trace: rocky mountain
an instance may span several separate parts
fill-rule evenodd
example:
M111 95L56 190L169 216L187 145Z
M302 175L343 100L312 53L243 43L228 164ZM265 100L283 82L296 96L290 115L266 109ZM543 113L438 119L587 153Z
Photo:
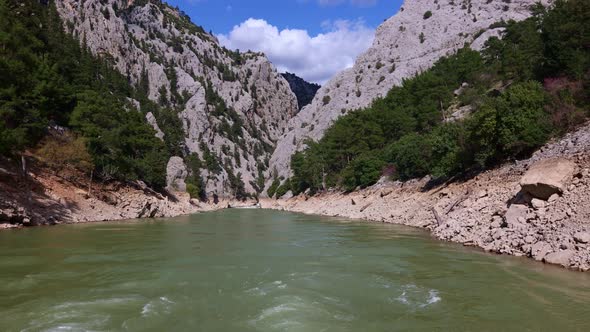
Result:
M286 79L297 98L299 109L300 110L305 106L311 103L317 92L321 87L320 85L308 82L303 79L292 73L282 73L282 76Z
M270 161L270 168L275 174L287 178L290 174L290 158L293 153L305 148L304 141L309 138L319 140L335 120L348 112L369 106L377 98L384 96L393 86L400 85L403 80L429 68L441 57L452 54L466 44L470 44L473 49L480 50L488 39L501 33L502 25L497 22L512 20L519 21L531 16L529 7L538 2L537 0L470 0L448 1L433 0L407 0L398 13L383 23L377 30L373 45L364 53L358 57L353 67L338 74L319 90L311 104L303 108L288 124L288 132L280 138ZM542 0L543 5L551 4L552 0Z
M235 195L237 190L252 193L260 190L264 172L268 169L270 156L274 149L275 143L286 131L288 122L297 111L297 101L287 82L263 54L255 53L242 53L230 51L220 46L216 38L191 22L184 13L158 0L56 0L55 4L68 32L79 38L93 54L107 59L134 84L145 86L150 99L175 111L183 128L163 129L161 116L145 111L147 120L157 132L157 137L164 139L169 135L180 135L181 155L171 158L168 167L168 186L183 191L185 178L189 175L187 160L197 156L203 166L200 174L204 181L207 193Z

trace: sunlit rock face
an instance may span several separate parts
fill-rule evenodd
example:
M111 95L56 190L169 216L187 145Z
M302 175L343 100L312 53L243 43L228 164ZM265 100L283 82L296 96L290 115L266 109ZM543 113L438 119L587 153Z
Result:
M353 67L338 74L319 90L311 104L307 106L289 122L287 133L280 138L270 161L270 170L276 170L279 176L288 177L290 173L290 159L293 153L304 148L304 141L308 138L318 140L337 118L352 111L369 106L376 98L384 96L393 86L400 85L403 80L429 68L441 57L451 55L466 44L470 44L472 48L479 50L483 47L486 40L493 36L499 36L502 28L493 28L492 24L505 20L522 20L530 17L529 7L539 1L535 0L514 0L510 1L468 0L458 1L436 0L408 0L396 15L384 22L377 30L373 45L357 59ZM553 0L543 0L543 4L548 6Z
M67 31L77 37L94 54L111 60L114 66L136 84L147 77L150 99L158 103L165 99L166 106L177 110L183 128L176 128L184 134L185 153L182 158L194 152L203 158L202 145L206 146L217 158L223 169L219 174L210 174L206 171L201 171L208 191L223 196L232 194L229 188L229 173L240 175L248 192L255 194L257 181L261 174L268 171L269 160L276 142L286 131L288 122L297 112L297 101L288 84L264 55L257 53L235 53L222 48L215 37L190 22L185 14L157 0L57 0L56 5ZM209 85L225 104L238 115L239 121L227 114L218 114L204 85ZM153 114L146 114L146 119L155 129L159 138L166 137ZM171 98L175 92L182 98Z

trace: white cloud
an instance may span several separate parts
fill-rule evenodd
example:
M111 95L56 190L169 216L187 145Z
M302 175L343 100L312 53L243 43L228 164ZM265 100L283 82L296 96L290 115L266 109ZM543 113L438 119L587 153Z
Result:
M288 29L280 30L264 20L251 18L237 26L227 35L218 35L220 42L229 49L260 51L265 53L281 72L286 71L292 72L311 82L324 83L339 71L352 66L357 56L371 45L374 37L374 30L365 26L364 22L360 20L354 22L342 20L334 21L326 21L322 25L326 32L311 37L306 30L296 29Z

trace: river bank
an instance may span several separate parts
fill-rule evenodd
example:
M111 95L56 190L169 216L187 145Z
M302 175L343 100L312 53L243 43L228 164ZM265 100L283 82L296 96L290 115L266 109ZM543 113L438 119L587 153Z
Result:
M17 163L3 160L0 166L0 230L33 226L124 220L146 218L164 218L218 210L232 206L246 205L254 203L244 203L220 197L216 202L203 202L192 199L187 193L179 192L157 193L140 182L126 182L114 181L102 182L94 181L90 182L87 175L73 169L53 170L29 156L27 160L28 168L26 180L22 175Z
M467 180L453 182L428 189L429 178L402 183L383 180L372 187L350 193L330 192L311 197L303 195L283 200L265 200L261 203L264 208L329 216L335 216L413 226L427 229L438 239L481 248L494 253L529 257L536 260L582 271L590 271L590 124L545 146L530 158L487 171ZM574 170L565 180L563 193L544 199L536 199L521 191L522 178L533 165L552 160L558 160L571 164Z
M428 178L403 183L384 180L372 187L350 193L331 192L309 197L305 195L281 200L262 200L260 205L264 208L319 215L332 216L400 224L428 229L438 239L481 248L489 252L527 257L572 269L586 271L590 269L590 123L578 130L544 146L530 158L487 171L465 180L452 182L430 188ZM84 175L74 171L56 172L31 160L26 180L20 177L15 163L4 163L0 169L0 229L42 225L172 217L233 207L252 206L254 202L241 202L225 199L214 202L192 201L187 193L158 193L139 183L124 183L113 181L105 183L88 182ZM521 191L521 182L527 171L542 162L550 160L568 163L571 169L563 180L563 191L543 199L537 199ZM550 173L537 176L552 178Z

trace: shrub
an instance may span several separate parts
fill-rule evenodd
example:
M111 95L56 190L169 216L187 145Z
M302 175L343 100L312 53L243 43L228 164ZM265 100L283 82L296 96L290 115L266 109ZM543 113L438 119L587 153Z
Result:
M542 37L546 42L546 58L552 59L548 64L548 71L553 75L563 73L575 78L579 79L589 74L590 62L590 31L588 22L590 21L590 1L584 0L571 0L569 1L559 0L555 5L554 9L548 12L543 21Z
M559 78L549 78L544 80L544 87L550 97L550 102L547 108L549 110L552 124L559 129L560 133L566 132L574 128L578 125L584 122L589 114L590 110L588 106L590 99L583 82L569 79L565 77Z
M328 95L327 95L323 97L322 101L324 106L328 105L330 103L331 99L332 98Z
M206 201L207 199L206 188L202 178L199 173L195 173L190 176L186 179L186 189L192 199L197 199L201 201Z
M397 169L398 175L401 180L406 180L414 178L422 177L428 174L430 169L431 148L429 142L421 135L412 133L403 137L396 142L388 146L385 151L385 159L386 161L395 165Z
M280 198L284 196L285 194L291 190L291 184L289 180L286 180L284 184L278 187L276 191L276 198Z
M428 10L430 11L426 11L423 16L424 21L425 20L429 19L433 15L432 11Z
M267 192L268 197L273 198L277 190L280 185L281 184L279 179L277 178L275 178L272 183Z
M199 199L200 196L198 187L191 183L187 183L186 185L186 189L192 199Z
M474 161L481 166L489 165L505 159L523 156L546 142L551 131L548 115L544 109L547 98L540 84L536 82L530 81L511 86L504 94L496 98L489 99L473 117L468 123L468 130L470 134L469 141L471 145L471 152L474 157Z
M431 148L430 174L436 178L447 178L463 170L463 156L464 148L461 143L465 134L463 125L456 123L449 123L441 126L435 129L428 137L428 143Z
M86 141L84 138L76 137L67 132L60 137L50 135L40 142L40 147L37 149L36 154L40 159L58 170L65 168L69 165L88 173L94 169L92 158L86 147Z
M342 177L342 186L346 191L351 191L358 187L364 188L375 184L381 176L383 168L386 164L379 158L372 155L365 155L356 159L352 162L343 170Z

